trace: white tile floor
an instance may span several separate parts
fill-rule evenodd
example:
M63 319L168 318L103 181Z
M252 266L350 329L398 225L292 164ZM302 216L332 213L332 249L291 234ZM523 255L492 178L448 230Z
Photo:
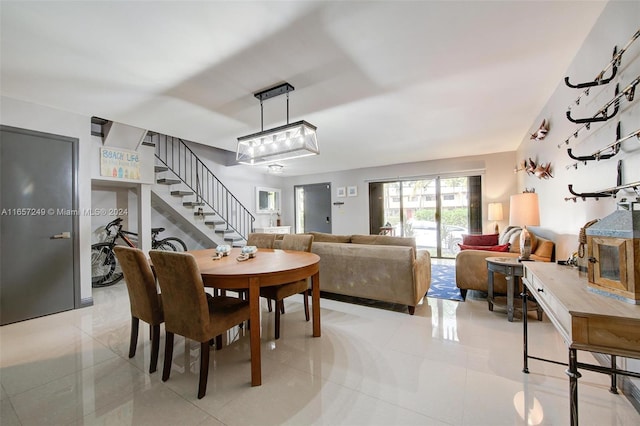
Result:
M238 328L227 334L228 345L220 351L212 349L207 395L201 400L196 399L199 346L177 336L170 381L161 382L163 338L158 373L148 374L150 347L148 327L142 327L136 358L127 358L130 321L126 286L122 283L113 287L94 291L94 306L11 325L0 327L1 425L69 425L92 424L117 425L306 425L315 424L338 425L568 425L568 380L563 367L531 360L529 376L522 373L522 323L508 323L505 312L489 312L485 301L470 299L458 302L426 298L414 315L322 299L322 338L311 338L311 324L304 321L300 296L286 302L287 312L282 318L282 338L273 341L273 317L263 305L262 324L263 386L251 388L248 334ZM608 376L583 371L579 389L581 425L640 425L640 415L623 396L608 393ZM537 322L530 313L531 354L565 360L566 349L549 321ZM595 362L590 354L580 352L580 361Z

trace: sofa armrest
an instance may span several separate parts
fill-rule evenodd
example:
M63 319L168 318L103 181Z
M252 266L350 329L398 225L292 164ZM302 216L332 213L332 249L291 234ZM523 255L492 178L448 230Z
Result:
M424 297L430 288L431 278L431 262L429 250L416 250L416 257L414 265L414 280L416 292L416 300L419 300Z

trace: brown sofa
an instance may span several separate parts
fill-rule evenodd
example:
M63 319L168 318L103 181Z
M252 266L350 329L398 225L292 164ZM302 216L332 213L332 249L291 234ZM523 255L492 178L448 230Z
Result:
M385 236L381 235L339 235L311 232L314 238L311 252L320 255L320 291L407 305L410 314L414 313L415 307L426 294L431 283L431 262L428 250L416 250L415 238ZM275 247L280 243L277 239Z
M508 227L500 234L499 243L501 245L509 243L509 252L501 252L470 249L472 250L461 250L456 257L456 285L461 291L462 297L465 298L468 290L475 290L483 292L487 292L488 288L488 276L486 260L487 257L519 257L519 241L521 229L516 227ZM531 258L536 261L542 261L549 262L554 260L554 252L555 246L553 242L536 235L530 231L532 238L532 251ZM503 275L499 274L495 274L494 279L494 291L497 293L506 293L506 281Z

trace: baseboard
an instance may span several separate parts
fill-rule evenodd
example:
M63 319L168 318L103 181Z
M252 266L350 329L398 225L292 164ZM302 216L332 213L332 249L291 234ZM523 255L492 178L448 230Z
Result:
M80 307L79 305L78 309L88 307L93 306L93 298L91 297L87 297L89 298L82 298L80 302Z
M640 388L638 383L628 376L618 375L617 380L618 388L631 403L635 408L636 410L640 412ZM600 365L607 367L611 366L611 361L608 355L597 353L592 353L594 357Z

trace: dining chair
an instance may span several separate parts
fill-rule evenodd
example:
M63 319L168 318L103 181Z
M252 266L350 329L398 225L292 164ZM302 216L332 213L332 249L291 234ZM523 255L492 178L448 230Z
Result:
M164 322L162 299L157 290L156 281L148 260L145 255L140 249L123 246L115 246L113 250L122 270L129 296L132 320L131 325L129 353L129 358L134 358L136 351L138 337L139 321L141 320L149 324L152 344L149 373L155 372L157 368L160 334L160 324Z
M299 281L275 286L263 287L260 290L260 295L270 300L275 300L275 339L279 339L280 335L280 317L284 310L284 298L302 293L303 297L305 316L306 321L310 321L308 298L308 292L309 286L308 281L305 279ZM282 250L301 251L310 252L312 247L313 235L295 234L285 234L281 246ZM269 311L271 312L271 307L269 304Z
M213 339L239 323L250 319L249 302L233 297L225 296L207 297L201 275L196 260L192 254L157 250L151 250L150 255L163 296L165 319L165 354L162 381L166 381L170 378L175 333L200 343L200 367L198 393L198 400L206 394L209 363L209 343Z
M262 233L250 233L247 240L247 246L255 246L258 248L273 249L275 244L276 234Z

